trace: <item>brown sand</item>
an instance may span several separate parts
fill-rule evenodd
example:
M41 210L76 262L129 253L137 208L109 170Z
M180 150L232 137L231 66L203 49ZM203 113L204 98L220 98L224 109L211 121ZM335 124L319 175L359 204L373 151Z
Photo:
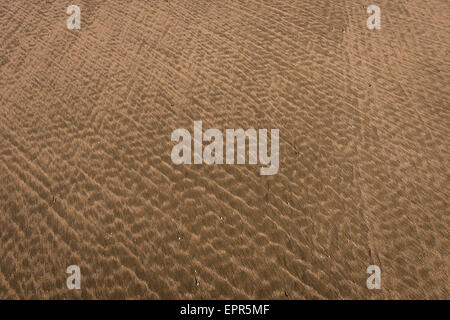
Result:
M365 0L292 0L229 0L109 1L89 0L67 1L1 1L0 7L0 298L272 298L279 299L339 298L449 298L449 98L450 48L449 33L450 6L447 0L376 1L382 10L382 30L370 32L366 27ZM193 127L193 120L202 120L204 128L280 128L280 170L276 176L259 176L259 165L175 166L170 159L172 130ZM74 2L82 8L82 30L73 31L66 29L66 7ZM82 267L82 291L66 289L66 267L72 264ZM373 263L382 269L382 291L366 289L366 268Z

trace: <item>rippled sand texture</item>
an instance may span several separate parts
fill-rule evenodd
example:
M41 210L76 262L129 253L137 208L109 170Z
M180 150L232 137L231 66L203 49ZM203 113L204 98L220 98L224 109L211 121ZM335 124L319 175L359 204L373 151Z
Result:
M382 10L382 30L368 31L366 7L373 1L269 0L69 1L1 1L0 7L0 298L273 298L277 299L344 298L449 298L449 141L450 3L445 0L376 1ZM172 131L180 127L193 131L193 120L203 120L203 128L280 128L280 170L276 176L259 176L260 165L175 166L170 159ZM366 268L374 263L382 269L382 291L366 289ZM81 266L82 291L66 289L66 267L73 264ZM82 30L66 29L66 9L71 3L81 6Z

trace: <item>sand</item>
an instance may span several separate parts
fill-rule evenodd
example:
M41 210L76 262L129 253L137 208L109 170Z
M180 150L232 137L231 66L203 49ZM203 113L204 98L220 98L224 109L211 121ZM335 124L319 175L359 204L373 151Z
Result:
M1 1L0 7L0 299L29 299L218 299L223 298L262 299L449 299L449 138L450 6L447 0L376 1L382 11L382 29L370 31L366 26L366 0L290 0L230 0L108 1L92 0L62 1ZM204 128L278 128L280 132L280 169L275 176L260 176L260 165L174 165L171 160L171 132L178 128L192 129L194 120L202 120ZM66 8L73 3L81 7L81 30L66 29ZM81 290L66 289L66 269L70 265L81 266ZM381 290L367 290L368 265L381 267Z

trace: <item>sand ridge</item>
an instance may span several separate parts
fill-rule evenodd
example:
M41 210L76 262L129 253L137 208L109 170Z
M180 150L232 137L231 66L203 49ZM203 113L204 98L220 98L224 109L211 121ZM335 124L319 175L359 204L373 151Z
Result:
M71 31L65 27L67 0L47 1L5 1L0 4L0 257L0 298L70 298L205 299L236 298L313 299L448 298L449 233L448 197L449 121L449 2L444 0L412 1L377 1L383 13L382 30L370 31L365 27L367 2L361 0L183 1L77 1L82 13L82 30ZM280 166L276 176L261 176L257 165L174 166L170 158L172 130L191 127L196 119L209 128L278 128L280 132ZM382 269L382 290L367 290L365 269L374 263ZM65 269L72 264L81 266L82 290L67 290Z

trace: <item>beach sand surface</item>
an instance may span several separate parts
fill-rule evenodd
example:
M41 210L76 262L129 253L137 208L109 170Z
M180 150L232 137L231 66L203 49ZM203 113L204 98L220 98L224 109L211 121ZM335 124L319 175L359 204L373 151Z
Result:
M445 0L376 1L382 12L381 31L366 28L368 2L361 0L280 0L112 1L89 0L63 1L14 0L0 2L0 298L5 299L356 299L449 299L449 143L450 3ZM204 129L280 129L280 166L276 176L260 176L260 165L173 165L171 133L179 127L193 131L194 120L202 120ZM81 8L81 30L66 29L67 7L75 3ZM366 268L372 264L381 267L381 290L368 290ZM81 269L81 290L68 290L66 267L77 264Z

